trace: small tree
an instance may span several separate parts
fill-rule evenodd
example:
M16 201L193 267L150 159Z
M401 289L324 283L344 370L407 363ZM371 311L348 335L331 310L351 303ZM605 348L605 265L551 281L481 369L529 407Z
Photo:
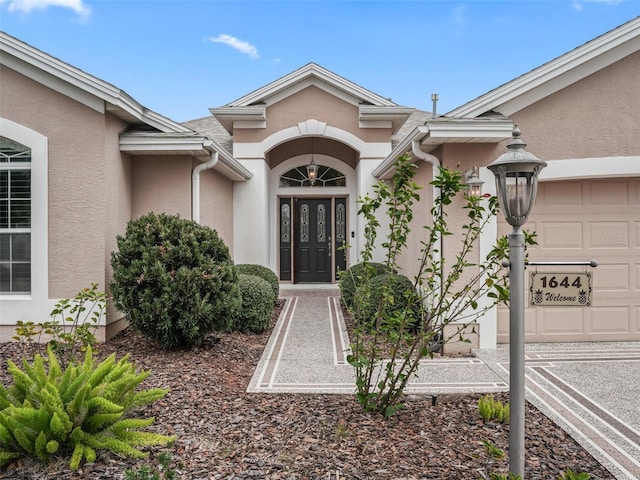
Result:
M113 278L111 289L116 306L125 313L132 328L158 341L164 349L198 346L211 331L228 330L232 325L234 315L241 302L236 272L227 247L214 230L176 216L152 213L129 222L125 236L117 238L118 251L112 254Z
M460 325L454 337L465 340L462 333L467 325L476 320L496 304L508 300L507 275L500 262L507 257L508 245L505 239L501 239L485 258L477 263L470 259L482 230L492 216L496 215L499 207L496 197L482 199L464 194L468 222L463 226L460 249L450 264L441 256L440 239L455 234L448 226L445 209L463 189L462 173L442 167L432 184L440 190L431 210L432 223L425 226L418 271L413 283L404 293L406 307L399 311L395 306L398 295L389 282L381 289L371 290L371 280L377 273L376 267L362 268L361 278L354 279L354 283L362 286L356 290L352 307L355 320L355 330L348 361L356 370L357 398L367 411L377 411L388 417L402 406L401 401L407 383L417 373L420 360L433 355L435 342L446 342L453 337L444 338L444 328L453 322ZM390 271L399 269L397 262L401 253L405 250L413 216L412 206L419 198L420 186L413 182L415 167L405 154L395 162L396 171L390 184L379 182L374 188L374 196L361 198L359 213L365 220L365 244L361 253L362 263L373 265L373 251L380 225L375 213L384 206L389 219L388 237L381 244L385 252L385 263ZM360 314L373 304L377 308L365 318ZM460 280L464 269L466 275L473 272L469 281L463 284ZM417 329L415 307L416 303L420 306ZM489 301L480 302L485 296Z

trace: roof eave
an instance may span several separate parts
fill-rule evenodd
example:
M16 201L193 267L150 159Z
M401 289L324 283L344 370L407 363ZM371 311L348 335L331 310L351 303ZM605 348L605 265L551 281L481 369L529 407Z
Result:
M210 113L218 120L228 133L232 134L235 126L250 125L254 128L261 126L264 128L266 120L266 105L260 105L230 107L228 106L209 109Z
M0 47L2 63L28 77L40 82L65 95L69 94L69 86L79 90L83 93L73 96L73 98L102 113L109 112L130 123L143 123L161 131L176 132L190 132L188 128L144 107L125 92L115 86L66 63L15 38L0 31ZM99 103L91 99L91 97L99 99Z
M359 124L360 128L390 128L393 134L406 122L409 117L415 110L414 108L395 106L383 106L359 105Z
M216 142L206 137L194 135L131 132L120 135L120 151L134 156L151 155L179 155L195 157L201 161L206 161L214 151L219 153L218 162L213 168L232 181L246 181L252 177L252 173L236 160L229 152Z
M468 143L496 143L512 137L513 122L507 119L449 119L444 117L428 121L423 125L417 126L398 144L372 173L377 178L385 178L393 171L396 159L403 154L412 150L412 146L415 141L419 141L421 151L429 153L441 145L449 143L461 144Z
M636 18L519 77L447 113L447 117L472 118L492 110L497 110L508 116L540 99L625 57L640 50L640 17ZM568 72L576 72L568 77Z

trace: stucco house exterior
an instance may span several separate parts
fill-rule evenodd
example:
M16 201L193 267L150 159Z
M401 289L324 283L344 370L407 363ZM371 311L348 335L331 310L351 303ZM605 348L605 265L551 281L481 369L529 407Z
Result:
M494 180L486 166L502 154L517 122L530 151L549 163L541 175L538 198L527 227L537 231L539 245L530 251L531 260L582 260L596 258L593 305L589 308L547 307L526 308L527 341L640 340L640 21L639 17L443 115L401 106L312 62L226 105L210 109L210 116L180 124L149 110L120 89L1 32L0 37L0 340L9 339L18 320L44 321L57 299L70 297L94 281L106 288L110 278L110 255L129 220L151 211L176 214L215 228L230 248L236 263L258 263L274 269L282 283L334 283L339 270L357 262L363 236L356 200L393 173L393 161L408 152L417 166L416 180L426 187L414 212L417 225L426 222L434 194L429 184L439 167L478 168L485 193L495 193ZM508 340L507 312L495 308L480 321L479 347L490 348ZM479 252L486 252L509 227L499 218L483 232ZM419 228L415 228L402 261L403 273L411 276L419 249ZM122 315L110 308L100 336L108 339L125 326ZM305 168L312 160L318 167L317 179L311 185ZM464 211L453 207L452 223L463 222ZM441 245L445 257L454 250L451 243ZM347 256L339 247L348 242Z

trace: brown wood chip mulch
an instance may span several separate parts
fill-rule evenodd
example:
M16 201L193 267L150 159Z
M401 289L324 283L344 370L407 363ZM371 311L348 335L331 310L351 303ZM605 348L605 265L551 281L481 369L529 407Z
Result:
M130 352L132 362L143 369L149 369L153 372L143 385L147 388L159 386L172 389L167 396L140 412L141 416L155 416L156 421L150 430L179 436L174 445L165 449L173 455L173 466L179 479L287 479L367 480L384 479L486 479L490 472L506 472L509 460L492 461L481 441L490 441L506 451L508 446L508 426L493 423L483 424L477 410L478 394L439 396L434 406L431 397L410 397L402 411L388 421L378 414L364 414L353 395L247 394L246 389L271 332L258 335L228 334L212 336L197 350L163 352L139 334L126 330L98 349L100 357L116 352L118 357ZM526 412L526 479L555 479L568 467L577 472L586 471L595 479L614 479L612 475L560 428L529 403ZM95 463L83 465L76 473L68 470L68 459L58 459L45 467L32 459L22 459L0 472L0 479L121 479L126 469L157 464L158 449L152 449L148 460L134 460L106 452L100 454ZM0 344L1 361L0 380L7 385L6 358L20 359L19 345ZM507 395L498 395L502 401L507 401Z

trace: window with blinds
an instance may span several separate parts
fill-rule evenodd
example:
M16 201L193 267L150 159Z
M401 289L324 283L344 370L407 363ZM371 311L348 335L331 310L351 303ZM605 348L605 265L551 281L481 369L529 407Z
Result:
M15 293L30 293L31 289L31 150L27 147L4 137L0 137L0 294Z

